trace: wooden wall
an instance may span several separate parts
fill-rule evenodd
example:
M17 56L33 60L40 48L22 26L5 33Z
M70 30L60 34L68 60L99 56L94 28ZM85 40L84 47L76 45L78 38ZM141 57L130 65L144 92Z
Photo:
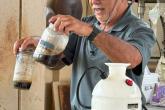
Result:
M21 91L13 88L12 77L13 79L13 72L15 64L15 57L12 51L13 45L16 40L25 36L40 36L46 25L45 16L44 14L45 10L46 0L0 0L0 34L1 32L0 39L1 43L0 44L0 95L0 110L52 110L52 90L51 85L53 81L53 73L58 73L56 72L48 69L44 66L40 64L36 63L33 78L31 89L26 91L22 90ZM58 81L58 74L54 75L54 79Z
M48 69L43 65L40 64L36 62L35 69L36 67L34 75L31 89L28 91L21 91L20 100L20 110L51 110L52 108L52 95L51 90L52 92L51 85L52 81L53 83L53 71ZM22 32L22 36L28 36L26 35L35 36L40 36L45 28L46 26L46 20L44 11L45 13L46 0L22 0L22 28L21 26Z
M15 57L12 52L12 49L14 41L19 37L19 0L0 0L0 110L18 110L18 92L17 90L13 88L12 79L13 75L13 71L15 62Z

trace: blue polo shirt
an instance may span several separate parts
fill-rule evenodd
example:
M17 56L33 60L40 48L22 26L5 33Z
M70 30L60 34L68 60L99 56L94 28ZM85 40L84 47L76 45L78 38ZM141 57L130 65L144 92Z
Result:
M78 36L75 34L71 34L69 40L69 42L64 52L65 56L66 56L63 61L67 64L73 64L72 71L71 83L70 98L72 110L87 110L83 108L79 105L79 104L76 97L77 86L81 76L87 68L95 66L99 68L103 71L108 74L108 67L103 63L111 62L111 59L107 58L105 54L91 42L85 37ZM155 40L154 34L153 32L146 23L145 23L133 14L133 13L130 6L125 13L119 21L113 27L108 33L117 37L129 43L137 48L141 54L142 58L142 62L136 67L132 69L127 69L127 71L126 75L134 80L137 85L141 88L143 77L143 72L145 67L150 59L151 49L153 47ZM82 81L80 87L80 91L79 93L81 102L85 105L90 106L91 104L92 91L97 82L101 79L99 71L95 69L90 69L85 76ZM100 30L99 23L95 17L96 16L90 16L82 19L82 21L93 24ZM145 103L145 100L143 96L142 99L143 103Z

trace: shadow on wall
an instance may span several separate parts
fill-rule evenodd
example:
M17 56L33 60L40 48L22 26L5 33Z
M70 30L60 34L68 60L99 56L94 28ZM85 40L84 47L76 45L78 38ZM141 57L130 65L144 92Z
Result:
M82 15L82 5L81 0L50 0L47 2L47 6L46 19L48 25L48 21L51 17L51 16L59 14L70 15L71 15L79 19L81 19Z

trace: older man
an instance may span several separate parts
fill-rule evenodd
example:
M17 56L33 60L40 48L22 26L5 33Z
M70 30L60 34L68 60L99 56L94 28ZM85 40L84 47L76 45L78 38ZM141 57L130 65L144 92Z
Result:
M95 66L99 68L108 74L108 69L104 63L111 62L129 63L131 64L127 71L127 75L135 81L141 89L141 87L143 76L143 71L150 57L151 49L155 41L153 31L149 28L147 24L146 24L135 16L132 12L127 0L89 0L90 3L93 10L94 14L93 16L85 17L81 21L71 16L67 15L57 15L51 18L49 22L54 22L54 26L58 32L62 32L69 35L69 42L65 50L59 59L58 63L52 63L55 65L50 65L57 69L62 68L65 64L70 65L68 64L73 64L72 74L71 81L71 104L72 110L89 110L83 107L90 105L91 103L92 90L96 83L100 80L100 76L98 75L98 71L94 69L89 70L89 74L86 74L86 77L84 78L80 87L80 99L78 102L76 94L78 82L80 78L84 72L87 68ZM26 48L29 43L35 40L29 40L24 39L25 45L21 45L22 48ZM17 41L15 45L14 52L17 51L21 42ZM143 104L146 102L143 98Z

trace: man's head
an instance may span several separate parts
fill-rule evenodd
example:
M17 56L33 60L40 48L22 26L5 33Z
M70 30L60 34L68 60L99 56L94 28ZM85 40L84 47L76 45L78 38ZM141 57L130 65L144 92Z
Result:
M120 13L120 8L123 9L121 8L125 6L126 8L128 4L127 1L128 0L89 0L91 6L93 10L94 14L100 23L101 22L106 22L112 15L112 17L115 16L116 13ZM117 9L114 9L115 8Z

